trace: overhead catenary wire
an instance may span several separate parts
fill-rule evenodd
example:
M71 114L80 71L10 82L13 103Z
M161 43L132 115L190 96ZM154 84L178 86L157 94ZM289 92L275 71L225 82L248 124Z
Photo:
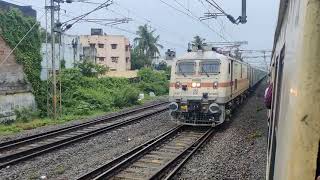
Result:
M83 21L90 23L92 23L103 26L113 28L118 30L124 32L134 35L137 35L137 33L133 31L128 30L126 29L111 25L104 23L99 22L87 21L84 19ZM178 46L182 48L186 48L186 46L173 42L166 40L160 40L167 43L168 44L170 44ZM73 16L67 15L66 14L63 16L71 17Z
M227 13L213 0L210 1L208 0L205 1L207 2L214 7L223 14L227 15Z
M207 24L201 21L200 20L198 17L195 17L187 13L186 12L179 9L166 2L162 0L159 0L159 1L168 6L176 11L177 11L183 14L196 21L199 22L205 26L220 37L222 39L225 41L229 42L226 38L214 29Z
M156 23L150 19L143 17L139 15L135 12L130 9L127 8L121 5L117 2L114 2L115 5L126 10L130 13L133 14L138 18L144 20L150 27L150 28L159 30L163 32L167 32L173 34L181 40L184 41L188 41L186 37L181 36L181 33L178 33L168 29L168 28L163 25L160 25ZM138 24L139 22L143 24L145 23L136 19L133 20L137 22ZM165 41L169 44L176 45L178 44L172 42L168 43L170 41ZM187 45L181 45L180 43L179 47L187 48ZM162 41L164 40L159 40Z
M113 29L115 29L124 32L129 33L127 34L137 35L136 32L128 30L128 29L121 28L117 26L105 24L97 22L90 22L83 20L84 21L88 23L92 23L103 26ZM178 43L166 40L159 40L168 44L169 44L181 47L182 48L186 48L187 46L188 45L183 45ZM66 14L61 14L61 16L74 19L76 17ZM44 7L36 6L32 6L37 8L37 10L45 12L46 11L42 8ZM161 30L166 31L164 27L159 25L157 25ZM24 5L30 5L28 4L16 1L14 1ZM112 2L116 5L120 7L120 4L116 2ZM131 12L131 13L135 13L134 12L124 7L123 8ZM147 21L149 19L143 18ZM93 3L96 4L102 4L100 3ZM122 15L125 17L127 16ZM110 8L107 9L110 10ZM148 21L151 22L151 20ZM135 20L137 21L136 18Z
M184 45L170 41L164 40L162 40L161 39L159 40L168 44L175 45L173 46L178 46L182 48L187 48L187 45ZM116 14L126 17L126 16L109 8L108 10ZM144 22L141 21L136 19L131 19L135 22L140 25L144 23ZM167 31L168 33L168 31L162 28L159 28L159 30L164 31L162 32ZM179 37L184 40L186 39L183 37ZM137 35L137 34L132 32L131 34ZM152 27L150 27L153 29L156 29ZM159 27L161 27L160 24ZM150 22L151 24L151 21Z
M221 28L222 34L224 33L229 36L232 41L234 39L232 35L227 31L225 25L224 25L222 20L221 19L217 19L217 21L219 25ZM198 0L198 1L208 12L209 14L210 12L210 7L212 6L209 6L209 7L204 4L203 0ZM214 10L213 11L214 13Z

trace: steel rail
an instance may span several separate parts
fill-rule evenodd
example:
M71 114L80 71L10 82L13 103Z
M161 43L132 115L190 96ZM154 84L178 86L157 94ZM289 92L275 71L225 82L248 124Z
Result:
M155 149L165 143L177 134L182 131L187 127L183 126L179 126L172 129L149 141L122 155L121 156L81 177L77 180L84 180L95 179L93 180L107 179L111 178L120 172L128 167L136 161L142 157ZM213 128L210 128L193 143L167 163L156 172L152 175L150 179L160 179L167 174L169 178L175 175L175 174L190 157L210 138L213 133ZM174 171L168 172L170 168Z
M159 113L163 112L167 110L167 106L156 111L154 111L144 114L119 122L100 128L87 132L73 136L47 144L43 145L30 149L25 150L20 152L14 153L1 157L0 158L0 169L1 169L9 165L12 165L17 163L31 158L48 152L62 147L82 140L99 134L105 132L121 127L137 122L142 119Z
M200 138L193 144L187 149L180 154L174 159L173 159L168 163L161 169L150 178L150 180L153 180L160 179L164 176L167 176L163 179L167 180L172 179L176 174L190 158L197 150L208 141L214 132L213 128L211 128ZM170 168L173 168L173 170L170 170Z
M136 155L146 151L147 150L152 146L159 143L169 136L171 136L181 130L184 126L180 125L156 137L157 138L152 139L145 143L122 155L108 163L103 165L96 169L78 178L78 180L85 180L98 179L99 176L104 176L107 174L106 173L110 172L117 167L125 163L130 159L134 158Z
M117 118L120 118L124 116L139 112L139 111L143 111L143 110L155 107L156 107L164 104L168 102L163 102L159 103L134 109L118 114L101 116L97 118L95 118L86 122L75 125L70 126L42 133L22 138L0 143L0 152L8 149L17 147L17 146L32 142L38 140L52 137L61 134L77 130L82 128L101 123Z

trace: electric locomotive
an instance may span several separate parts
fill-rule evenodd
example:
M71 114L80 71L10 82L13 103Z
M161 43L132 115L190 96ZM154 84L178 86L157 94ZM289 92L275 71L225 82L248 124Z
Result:
M173 120L180 124L199 126L215 126L221 124L230 116L231 112L237 105L241 103L246 96L249 88L254 86L259 81L267 74L266 72L256 68L254 68L239 59L217 52L215 48L206 47L208 49L202 48L190 50L182 56L176 59L172 69L171 75L169 97L170 103L169 108L171 111L171 116Z

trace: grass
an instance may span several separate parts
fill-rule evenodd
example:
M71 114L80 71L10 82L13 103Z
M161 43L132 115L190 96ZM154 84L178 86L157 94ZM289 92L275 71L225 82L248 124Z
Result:
M63 165L59 165L55 168L54 172L57 174L63 174L65 171L65 167Z
M63 124L74 120L78 120L83 119L95 117L105 114L106 112L99 111L95 111L90 115L85 116L75 115L66 115L59 118L55 120L49 119L51 118L38 118L30 120L27 122L17 121L7 125L5 124L0 124L0 136L10 135L13 134L21 132L25 130L35 129L36 128L50 125L54 125Z
M256 131L250 134L249 135L250 138L252 139L256 139L257 138L262 137L262 132L258 131Z
M122 109L111 109L113 110L108 112L100 111L95 111L90 114L92 115L65 115L55 120L53 120L49 118L37 118L30 120L26 122L20 121L16 121L10 124L0 124L0 136L3 136L15 134L27 130L33 129L50 125L55 125L64 124L71 121L78 120L83 120L89 118L93 118L99 116L107 114L105 113L117 112L121 110ZM157 99L162 97L154 97L146 96L143 100L139 102L139 104L143 104L152 100Z

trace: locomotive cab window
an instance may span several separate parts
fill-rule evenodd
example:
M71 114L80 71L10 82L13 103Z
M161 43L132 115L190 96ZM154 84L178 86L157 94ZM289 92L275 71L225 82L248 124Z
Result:
M195 70L195 62L181 62L177 64L177 74L183 74L181 75L190 74L194 74Z
M200 74L216 74L220 72L220 62L218 61L202 61L204 62L200 62L200 66L199 70Z

